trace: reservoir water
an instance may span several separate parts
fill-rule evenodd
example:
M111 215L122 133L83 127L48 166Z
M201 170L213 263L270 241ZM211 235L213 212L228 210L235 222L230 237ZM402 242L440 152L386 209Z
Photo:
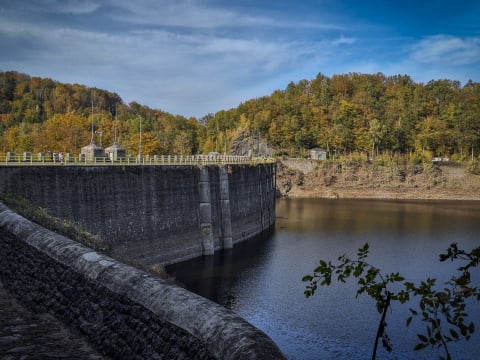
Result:
M358 248L368 242L370 246L369 262L387 273L397 271L409 281L417 283L429 277L437 278L440 284L449 279L460 263L441 263L437 257L454 241L467 251L480 245L480 202L411 201L298 199L279 199L277 203L277 220L274 234L267 239L251 241L236 245L232 250L170 266L167 270L181 284L192 291L228 307L270 336L290 359L306 360L321 359L370 359L380 316L372 300L365 295L356 298L356 284L353 280L341 285L335 283L328 287L321 287L313 297L306 299L303 294L305 284L301 280L303 275L311 273L321 259L335 261L339 255L346 254L354 257ZM417 319L407 328L404 321L415 303L403 305L396 303L387 315L387 330L393 346L393 353L388 353L380 346L376 359L435 359L444 354L435 348L418 352L412 350L417 342L417 333L424 333L425 325ZM450 349L454 359L478 359L480 355L480 304L473 303L466 309L478 327L471 341L451 344ZM475 285L480 286L480 267L471 274Z

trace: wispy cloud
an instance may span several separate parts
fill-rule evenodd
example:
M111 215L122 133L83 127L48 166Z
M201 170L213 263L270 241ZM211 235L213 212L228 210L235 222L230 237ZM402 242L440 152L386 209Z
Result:
M452 36L439 35L426 38L415 44L412 48L411 58L416 61L428 64L437 64L454 66L461 65L468 65L480 62L480 37L470 37L464 38Z
M359 17L355 9L346 8L337 1L316 1L311 4L283 1L268 6L240 0L233 4L224 0L28 0L5 2L0 2L0 70L15 70L67 82L76 82L115 91L127 102L134 100L149 106L184 115L202 116L207 113L235 106L249 98L266 95L298 79L315 77L318 72L330 75L355 71L365 72L406 73L437 76L435 72L447 75L462 71L469 76L478 74L480 54L480 38L443 35L430 37L406 36L380 24ZM404 26L400 18L397 23Z
M233 99L236 85L242 84L245 96L250 91L254 95L262 95L256 88L265 88L260 82L265 82L281 73L288 73L296 69L325 60L325 56L334 48L351 42L343 38L319 42L297 41L277 41L273 39L245 38L220 34L210 34L190 32L185 34L164 29L135 30L111 33L54 27L47 24L19 23L15 21L5 21L0 24L0 33L7 34L12 43L20 44L26 41L36 44L37 52L29 45L30 52L20 47L15 50L23 54L17 58L16 65L27 70L32 58L38 63L44 63L42 72L59 74L56 79L71 82L79 82L94 86L107 85L109 90L117 91L128 100L147 99L156 106L172 112L189 114L177 104L185 103L192 99L199 103L195 116L202 116L200 111L211 112L226 103L222 99ZM227 106L235 106L244 99L237 96L237 102L229 102Z
M346 27L324 21L311 22L304 19L296 20L290 14L288 16L265 12L260 13L247 8L236 8L221 6L196 0L179 0L175 1L141 0L133 2L129 0L118 0L110 2L112 6L120 10L111 14L115 19L134 24L191 28L199 29L238 28L249 27L258 28L310 28L328 30L342 30Z
M165 1L143 0L135 1L122 0L111 2L113 6L121 11L113 13L113 17L121 21L136 24L163 26L171 26L193 28L210 28L235 24L237 20L246 21L254 21L254 19L246 17L239 19L234 12L213 7L203 6L194 1L189 0L175 1Z
M101 2L97 0L21 0L21 6L24 11L44 13L62 13L81 14L85 14L93 12L101 6ZM7 4L2 5L9 8L18 7Z
M333 39L334 40L330 43L335 46L347 45L351 45L355 43L356 41L356 39L352 37L346 37L343 35L342 34L339 38Z

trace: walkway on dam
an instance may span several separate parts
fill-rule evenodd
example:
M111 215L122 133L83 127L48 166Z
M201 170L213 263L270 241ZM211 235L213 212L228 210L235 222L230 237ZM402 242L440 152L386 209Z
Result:
M68 328L50 314L37 314L26 308L10 293L6 289L0 280L0 360L33 359L82 359L99 360L108 359L99 353L79 334Z

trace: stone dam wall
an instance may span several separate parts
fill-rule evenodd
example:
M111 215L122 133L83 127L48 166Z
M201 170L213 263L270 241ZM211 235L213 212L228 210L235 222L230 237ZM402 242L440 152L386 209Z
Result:
M13 212L0 202L0 277L5 286L30 307L41 312L48 311L66 323L77 328L103 353L113 358L134 359L285 359L276 345L263 333L230 311L210 301L160 279L97 252L69 239L45 229Z
M54 216L72 220L91 233L100 235L109 245L111 257L131 263L141 263L145 265L168 264L203 255L209 255L218 250L231 248L238 242L267 233L273 227L275 220L275 164L256 164L258 165L158 166L141 165L119 166L78 166L74 165L40 166L10 165L0 167L0 193L14 193L27 199L34 204L49 209Z

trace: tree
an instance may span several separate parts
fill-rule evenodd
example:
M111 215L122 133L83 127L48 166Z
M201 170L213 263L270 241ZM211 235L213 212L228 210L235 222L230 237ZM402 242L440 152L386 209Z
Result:
M79 115L67 114L59 114L54 116L45 122L41 129L35 137L35 148L40 151L67 152L75 154L79 153L81 147L88 144L91 133L91 124L90 120Z
M173 153L177 155L192 155L193 141L192 136L188 133L184 131L179 133L178 133L175 138L173 145Z
M15 72L0 72L0 143L6 152L5 143L11 143L13 133L21 128L22 145L33 146L34 151L44 151L47 143L49 149L71 147L53 142L62 140L61 136L48 140L39 138L46 130L44 125L56 116L75 115L90 119L92 100L95 108L95 125L99 131L104 131L104 144L110 144L113 140L112 120L117 114L119 134L128 147L129 140L138 130L138 115L142 116L142 131L151 133L159 141L159 153L173 153L177 136L185 131L192 140L191 151L224 151L226 134L239 128L255 131L280 153L298 156L310 147L320 146L336 152L360 152L364 155L381 151L408 153L423 147L438 155L451 156L455 154L458 160L475 159L480 151L480 84L470 81L462 88L457 80L434 80L426 84L416 83L407 75L386 76L380 73L374 74L351 73L327 77L319 73L315 79L290 82L284 90L276 90L270 95L248 100L234 108L207 115L200 119L190 119L149 108L136 102L124 104L118 94L77 84L63 84L47 78L32 77ZM41 124L39 134L34 133L33 124ZM27 150L16 145L19 152ZM6 131L18 125L17 130ZM78 152L78 146L74 146L74 152Z
M408 327L415 316L421 316L421 321L426 324L426 334L418 334L419 343L415 346L414 350L420 350L430 346L434 347L443 348L446 357L439 356L443 359L452 359L447 344L462 338L469 340L475 329L474 322L466 324L467 311L466 313L467 299L473 299L480 303L480 288L471 286L470 271L480 265L480 247L467 251L460 249L456 243L451 244L446 253L440 255L440 261L461 261L463 265L458 268L459 275L451 277L442 290L436 290L436 279L429 278L417 285L411 282L404 282L404 278L398 273L382 274L380 269L366 262L369 251L368 243L358 250L356 260L343 255L338 258L338 263L334 264L330 261L320 260L319 265L314 270L313 274L305 275L301 280L308 283L304 292L307 298L314 295L319 286L327 286L331 284L334 277L343 284L351 276L357 279L358 288L357 296L365 293L376 301L376 307L381 316L373 348L372 359L376 359L377 348L380 338L383 345L390 353L393 349L387 331L386 317L388 309L392 306L392 301L397 301L404 305L414 297L420 297L419 305L420 310L410 309L412 316L405 321ZM393 292L394 284L400 285L403 281L403 288Z

